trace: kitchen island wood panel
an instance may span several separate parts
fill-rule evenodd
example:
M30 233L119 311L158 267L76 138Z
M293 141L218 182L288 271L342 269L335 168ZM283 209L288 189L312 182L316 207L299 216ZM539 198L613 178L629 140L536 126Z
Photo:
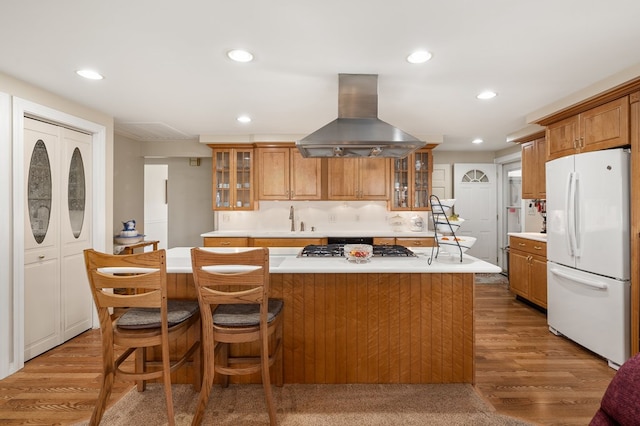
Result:
M284 331L285 383L433 383L474 382L473 356L474 352L473 327L473 274L271 274L271 285L273 296L285 299L285 327Z
M282 273L271 275L271 296L284 299L283 347L285 383L474 383L474 323L473 319L474 299L474 273L352 273L310 274ZM196 298L191 274L169 273L168 288L170 297ZM189 366L175 379L177 383L192 382L194 373ZM232 377L231 382L260 383L259 374L248 377ZM239 345L232 349L236 355L257 350L257 346ZM188 345L187 341L178 344Z

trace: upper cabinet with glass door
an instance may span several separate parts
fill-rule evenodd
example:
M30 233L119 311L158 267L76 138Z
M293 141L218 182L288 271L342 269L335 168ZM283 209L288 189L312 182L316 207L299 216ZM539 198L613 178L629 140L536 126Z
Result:
M391 210L430 210L429 197L431 193L432 154L431 149L420 149L404 158L392 160L392 187Z
M253 170L253 148L213 148L213 210L254 210Z

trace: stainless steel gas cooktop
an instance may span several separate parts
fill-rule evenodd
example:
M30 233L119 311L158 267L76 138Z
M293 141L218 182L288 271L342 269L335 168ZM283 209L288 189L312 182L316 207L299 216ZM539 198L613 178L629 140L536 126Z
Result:
M340 243L332 243L334 244L320 245L308 245L304 247L298 256L301 257L344 257L344 244ZM400 245L373 245L373 256L376 257L417 257L412 251L405 247Z

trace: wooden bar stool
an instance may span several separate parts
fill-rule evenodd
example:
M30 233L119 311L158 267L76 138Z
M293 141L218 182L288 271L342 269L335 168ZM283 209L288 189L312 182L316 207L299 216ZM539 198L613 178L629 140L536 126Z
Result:
M243 375L261 372L263 386L271 425L276 425L277 421L272 392L269 368L278 362L276 385L282 385L283 363L282 350L282 315L283 301L279 299L269 299L269 248L258 248L235 252L215 252L215 248L205 249L193 248L191 252L192 258L192 267L202 318L202 338L204 358L204 379L192 425L199 425L202 420L208 401L215 373L225 375L224 386L228 385L228 375ZM228 346L233 343L244 343L260 341L260 355L252 358L243 356L239 361L230 356ZM276 344L271 353L269 349L269 337L275 333ZM215 362L216 357L221 359L220 363Z
M171 385L171 373L193 358L195 377L194 387L198 392L201 386L200 324L199 307L197 301L181 300L167 300L165 250L126 255L108 255L87 248L84 252L86 268L101 327L103 371L100 393L90 421L90 425L99 425L104 412L116 376L137 381L139 391L143 391L147 380L162 378L164 387L169 425L175 425ZM196 335L195 342L174 360L170 361L170 345L190 330ZM161 347L161 362L147 362L146 350L153 347ZM135 364L133 369L122 369L121 364L135 353ZM109 308L124 310L123 314L114 319ZM127 294L112 293L117 287L132 290ZM115 357L115 346L127 348L119 357Z

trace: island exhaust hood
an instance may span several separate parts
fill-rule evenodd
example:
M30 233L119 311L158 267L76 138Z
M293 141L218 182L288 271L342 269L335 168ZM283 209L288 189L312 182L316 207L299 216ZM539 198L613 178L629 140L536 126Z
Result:
M295 143L303 157L384 157L401 158L426 145L426 141L421 141L413 136L377 118L378 108L377 75L369 74L339 74L338 118L298 141Z

